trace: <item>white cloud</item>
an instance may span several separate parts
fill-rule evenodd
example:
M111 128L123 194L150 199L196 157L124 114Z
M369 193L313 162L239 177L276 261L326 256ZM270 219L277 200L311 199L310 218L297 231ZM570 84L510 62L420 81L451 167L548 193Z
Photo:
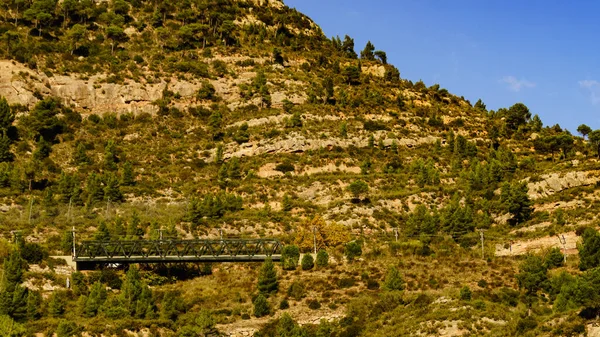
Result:
M518 92L522 89L525 88L532 88L536 86L536 84L527 80L523 78L520 80L513 76L504 76L500 82L505 83L509 86L508 87L511 91Z
M600 103L600 82L599 82L595 80L581 80L583 81L579 81L580 88L581 88L588 92L590 100L593 105L596 105Z

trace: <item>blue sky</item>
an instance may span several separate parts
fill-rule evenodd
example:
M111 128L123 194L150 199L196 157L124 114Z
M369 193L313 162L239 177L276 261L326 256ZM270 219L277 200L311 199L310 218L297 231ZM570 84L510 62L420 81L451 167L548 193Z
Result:
M295 7L319 24L328 37L350 35L355 41L355 49L358 54L369 39L377 49L387 52L389 62L400 69L401 77L415 81L421 79L428 85L438 83L452 93L469 99L473 104L480 97L490 110L508 106L521 101L528 106L532 113L540 115L545 125L559 124L575 133L577 125L584 123L595 129L600 128L600 44L598 37L600 30L600 2L581 0L576 1L540 0L462 0L456 1L408 0L283 0L290 7Z

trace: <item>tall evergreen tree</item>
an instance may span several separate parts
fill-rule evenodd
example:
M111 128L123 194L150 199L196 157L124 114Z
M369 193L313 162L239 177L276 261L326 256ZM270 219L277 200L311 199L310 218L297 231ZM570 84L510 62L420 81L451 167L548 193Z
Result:
M578 126L577 131L579 133L585 138L592 130L590 127L585 124L582 124Z
M374 56L379 59L379 60L382 64L387 65L387 54L383 51L379 50L374 52Z
M67 297L65 292L61 291L54 291L50 297L48 304L48 312L51 317L61 317L65 313L67 301Z
M105 288L104 284L98 281L92 287L89 295L86 301L84 311L85 316L90 317L94 317L97 315L100 308L103 305L107 298L107 292Z
M517 183L513 185L507 182L502 187L501 196L502 200L506 206L508 211L513 217L509 220L509 224L516 225L528 220L533 212L532 205L527 193L528 189L526 183Z
M0 136L0 162L9 162L13 161L14 157L13 153L10 150L11 141L9 137L7 136L6 132L2 132Z
M277 275L274 264L269 257L263 264L259 272L258 281L258 289L261 294L268 296L273 293L277 292L278 288L278 284Z
M104 190L102 184L102 179L95 173L91 173L88 178L86 186L87 200L88 206L95 202L102 201L104 197Z
M91 159L87 156L87 151L85 145L81 142L77 143L76 148L73 154L73 163L80 166L82 165L89 164L91 163Z
M109 140L106 145L105 147L104 154L104 164L105 168L112 170L114 170L117 168L116 163L118 163L118 158L116 152L116 145L114 141L113 140Z
M28 293L26 305L27 319L33 321L38 320L42 315L42 310L41 306L42 302L42 297L39 291L29 291Z
M125 280L122 286L120 298L124 304L126 310L132 315L140 317L146 311L146 306L139 306L138 303L140 301L144 302L150 296L147 289L149 287L141 280L141 276L137 267L131 267L126 274Z
M123 201L123 195L120 188L119 180L115 174L111 173L106 173L104 181L105 181L104 192L104 199L109 200L112 202L118 202Z
M4 261L2 277L0 284L0 315L8 315L16 319L24 317L26 314L27 296L27 288L21 287L22 277L26 263L23 259L19 250L17 249L11 251Z
M344 40L343 39L341 50L342 48L342 52L344 52L346 57L352 58L356 58L357 56L356 52L354 50L354 39L353 39L347 35L345 35Z
M386 277L384 287L386 290L393 291L403 290L404 288L404 282L400 273L396 267L391 267L388 271Z
M0 97L0 133L4 132L7 133L9 129L12 125L15 119L14 113L12 111L5 97Z
M361 52L361 59L372 60L374 60L374 52L375 48L373 44L369 41L368 41L365 47Z
M124 186L131 186L135 185L135 175L133 167L133 165L128 161L127 160L123 166L123 172L122 176L121 183Z
M36 160L40 161L44 159L49 157L52 150L51 143L47 142L42 136L38 141L36 145L36 149L34 153L33 154L33 158Z

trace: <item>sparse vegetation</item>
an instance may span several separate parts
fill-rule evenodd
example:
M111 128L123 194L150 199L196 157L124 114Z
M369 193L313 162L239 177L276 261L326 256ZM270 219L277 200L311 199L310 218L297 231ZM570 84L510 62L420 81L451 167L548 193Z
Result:
M479 99L474 105L438 85L400 78L400 69L388 63L388 54L368 42L357 56L352 36L327 38L306 16L285 6L231 0L186 2L34 0L4 2L0 9L0 48L28 106L12 95L0 98L0 308L0 335L122 335L126 332L181 336L218 335L217 327L268 321L256 336L346 336L437 335L449 327L474 336L582 335L599 305L600 238L596 229L597 189L594 155L600 153L600 132L582 123L577 137L558 125L548 126L522 102L493 112ZM275 263L209 266L147 266L73 273L51 256L71 254L74 227L77 240L95 239L100 241L185 238L276 237L284 243L281 265ZM58 78L90 90L84 104L79 96L55 88ZM513 243L539 240L548 248L527 256ZM568 236L567 262L557 238L575 231L581 238L577 255L572 254L576 237ZM336 320L300 325L295 320L300 312L312 321L332 313Z

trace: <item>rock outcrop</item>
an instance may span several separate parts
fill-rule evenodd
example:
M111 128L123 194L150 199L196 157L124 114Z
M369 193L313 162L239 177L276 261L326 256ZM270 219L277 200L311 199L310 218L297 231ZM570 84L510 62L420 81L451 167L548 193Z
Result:
M6 97L10 104L19 104L31 107L43 96L52 96L59 97L65 105L74 107L84 113L93 113L101 115L108 112L120 114L125 113L148 113L153 114L157 112L159 108L152 103L161 98L165 89L177 93L181 98L175 105L180 108L184 108L190 104L197 104L194 100L195 94L206 79L190 80L175 79L171 81L163 79L154 83L142 83L127 79L124 84L116 83L107 83L106 75L95 75L88 78L82 77L55 75L49 76L44 73L32 70L25 66L16 62L5 60L0 60L0 96ZM216 92L231 109L250 104L259 104L259 99L245 101L241 99L238 84L250 82L256 73L251 72L241 72L237 79L221 78L208 80L215 88ZM276 88L271 86L272 105L277 106L287 99L296 104L302 104L306 99L303 95L296 93L290 93L284 88ZM284 85L298 88L303 83L288 81Z
M530 198L534 200L554 194L566 189L581 186L586 186L594 184L600 181L599 172L597 171L571 171L573 172L555 173L542 175L540 181L532 182L528 182L528 194Z

